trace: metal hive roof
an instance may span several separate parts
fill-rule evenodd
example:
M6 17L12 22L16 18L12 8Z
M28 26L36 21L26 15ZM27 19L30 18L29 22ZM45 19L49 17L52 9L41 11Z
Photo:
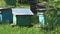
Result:
M30 9L24 8L12 8L12 13L15 15L33 15L32 11Z

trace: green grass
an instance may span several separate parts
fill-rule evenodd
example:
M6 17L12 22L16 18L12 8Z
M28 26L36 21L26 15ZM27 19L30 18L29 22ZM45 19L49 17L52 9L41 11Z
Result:
M29 4L19 4L15 6L17 7L15 8L30 8Z
M6 4L4 0L0 0L0 7L2 7L6 6Z
M18 27L20 26L11 27L10 25L2 24L4 25L0 25L0 34L39 34L40 33L38 28L30 27L32 28L24 27Z
M3 24L1 25L0 26L0 34L60 34L60 28L58 28L58 31L55 29L51 31L47 31L42 29L37 26L39 25L34 25L34 26L29 28L27 27L22 27L18 26L12 27L8 24ZM59 25L59 27L60 27L60 26Z

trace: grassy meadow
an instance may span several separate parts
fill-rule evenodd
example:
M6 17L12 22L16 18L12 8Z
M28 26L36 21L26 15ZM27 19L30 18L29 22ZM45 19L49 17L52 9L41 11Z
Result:
M23 27L18 26L12 27L8 24L4 24L0 25L0 34L41 34L39 33L43 34L42 33L40 30L40 28L30 27L30 28L22 26Z
M45 30L40 28L38 24L31 27L18 26L13 27L8 24L0 24L0 34L60 34L60 27L59 25L57 30L57 27L50 31L51 30L47 31Z

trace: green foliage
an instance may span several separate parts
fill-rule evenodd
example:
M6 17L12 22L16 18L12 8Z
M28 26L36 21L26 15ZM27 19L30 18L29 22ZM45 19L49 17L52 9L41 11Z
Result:
M47 5L49 6L53 6L56 10L56 8L60 8L59 5L60 7L60 0L47 0Z
M60 6L59 8L60 4L60 1L58 0L44 0L47 2L46 7L50 8L51 7L55 9L51 10L47 10L45 13L46 24L47 28L52 27L50 26L54 27L58 25L59 24L60 25L59 21L60 22L59 18L60 20Z
M38 3L44 1L42 0L37 0Z
M32 28L25 27L22 27L18 26L12 27L8 24L0 24L0 34L40 34L39 29L39 28L30 27ZM43 33L43 32L42 31L42 33Z
M0 7L2 7L6 6L6 4L4 0L0 0Z
M55 29L51 31L47 31L42 29L38 27L38 24L33 26L34 27L30 27L30 28L22 26L23 27L18 26L12 27L8 24L0 24L0 34L60 34L60 26L53 28ZM57 30L57 28L58 28L58 29Z

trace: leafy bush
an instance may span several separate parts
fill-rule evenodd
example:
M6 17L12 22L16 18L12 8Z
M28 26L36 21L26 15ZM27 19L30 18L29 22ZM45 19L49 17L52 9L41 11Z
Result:
M58 0L44 0L47 2L46 7L50 8L51 7L54 9L52 10L47 10L45 13L45 15L46 23L45 23L47 28L52 27L50 26L54 27L58 25L59 24L60 25L59 21L60 23L60 6L59 8L60 4L60 1Z

